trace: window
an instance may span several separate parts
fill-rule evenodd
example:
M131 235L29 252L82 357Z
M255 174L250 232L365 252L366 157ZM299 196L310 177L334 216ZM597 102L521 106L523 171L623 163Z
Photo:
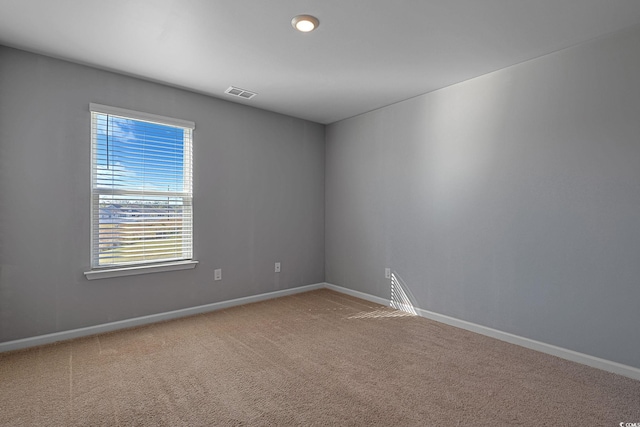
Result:
M127 267L145 264L192 259L193 236L192 231L192 133L195 123L94 104L90 104L92 136L92 268Z

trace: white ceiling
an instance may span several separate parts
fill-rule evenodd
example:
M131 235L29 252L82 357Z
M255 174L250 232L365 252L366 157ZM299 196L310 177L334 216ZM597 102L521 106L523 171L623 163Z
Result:
M326 124L349 117L496 70L640 23L640 0L234 0L0 0L0 44L23 49L173 85L221 98ZM320 21L319 29L305 35L294 31L290 24L292 17L302 13L314 14ZM257 96L249 101L223 94L231 85L257 92Z

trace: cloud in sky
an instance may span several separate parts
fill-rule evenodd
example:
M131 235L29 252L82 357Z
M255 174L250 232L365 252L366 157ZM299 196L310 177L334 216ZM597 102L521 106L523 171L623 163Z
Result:
M160 191L183 191L184 165L182 130L168 126L99 114L96 119L97 155L96 161L97 187L102 188Z

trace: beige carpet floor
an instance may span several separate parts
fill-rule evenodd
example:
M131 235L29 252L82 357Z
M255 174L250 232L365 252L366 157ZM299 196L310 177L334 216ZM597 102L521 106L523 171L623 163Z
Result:
M247 425L444 426L618 426L622 423L640 422L640 382L411 315L327 290L320 290L195 316L26 350L0 354L0 424L6 426L94 426L164 425L171 426Z

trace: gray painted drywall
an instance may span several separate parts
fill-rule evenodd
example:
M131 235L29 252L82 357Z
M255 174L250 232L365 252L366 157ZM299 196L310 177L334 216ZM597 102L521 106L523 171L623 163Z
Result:
M83 66L0 46L0 342L45 334L316 283L324 281L324 126L314 123ZM90 267L90 102L195 121L194 142L194 256L201 263L192 270L88 281L83 274ZM223 268L223 281L213 282L213 269ZM275 261L282 262L282 273L274 274Z
M640 26L362 115L327 126L326 165L326 282L390 299L390 282L384 278L384 267L390 267L407 297L418 307L543 342L640 368L640 42Z

